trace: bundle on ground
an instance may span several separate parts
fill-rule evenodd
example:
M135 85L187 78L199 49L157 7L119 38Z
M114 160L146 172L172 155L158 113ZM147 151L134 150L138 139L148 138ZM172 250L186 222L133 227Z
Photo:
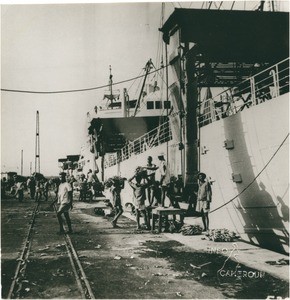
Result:
M180 232L184 235L200 235L202 232L202 227L199 225L183 225L181 229L180 228Z
M238 237L235 232L229 230L225 228L221 228L223 229L216 229L208 230L210 231L206 234L209 239L216 242L231 242L236 238Z

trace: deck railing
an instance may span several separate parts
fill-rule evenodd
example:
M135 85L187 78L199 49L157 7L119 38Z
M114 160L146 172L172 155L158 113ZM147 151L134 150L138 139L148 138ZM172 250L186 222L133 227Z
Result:
M218 95L212 98L206 100L201 105L199 109L199 118L198 116L199 127L201 127L244 110L245 109L275 98L281 95L289 92L289 57L273 66L270 67L240 83L240 84L232 88L229 88ZM115 165L120 162L130 158L132 154L140 154L151 148L159 145L172 139L172 133L169 122L164 123L133 141L128 141L126 145L122 148L119 154L108 155L105 160L105 167L109 167Z
M130 158L133 154L137 155L146 151L153 147L155 147L168 141L172 140L172 133L170 128L169 121L163 123L157 127L143 135L133 141L128 141L125 146L121 149L120 153L113 155L108 155L105 160L105 167L109 167L115 165L119 162L123 161Z
M265 101L273 99L281 95L289 92L289 58L288 58L258 73L242 82L238 85L232 88L227 89L215 97L205 100L200 106L199 117L198 119L200 127L237 113L242 110L260 104Z

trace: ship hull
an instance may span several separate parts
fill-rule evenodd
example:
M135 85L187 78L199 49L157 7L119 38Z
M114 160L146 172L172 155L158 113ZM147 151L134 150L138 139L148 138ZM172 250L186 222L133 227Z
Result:
M289 94L285 94L271 101L266 102L200 128L200 170L206 174L212 183L213 197L210 216L210 228L226 228L234 231L246 241L280 253L289 253L288 229L289 225L289 145L288 137L289 128ZM140 165L146 165L147 157L152 155L154 163L158 163L157 157L160 152L168 155L169 168L172 175L181 174L181 154L178 148L178 142L172 141L147 150L137 155L133 155L128 159L105 169L105 179L118 174L127 178L133 175L136 167ZM131 189L127 183L123 192L123 203L134 201ZM200 219L195 219L188 217L188 222L200 222ZM230 146L224 145L227 140Z

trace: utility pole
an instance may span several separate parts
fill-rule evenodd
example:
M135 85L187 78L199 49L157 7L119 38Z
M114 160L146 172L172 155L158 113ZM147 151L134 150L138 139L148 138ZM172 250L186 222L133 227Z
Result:
M40 144L39 127L39 111L37 111L36 114L36 133L35 150L35 172L36 172L40 173Z
M21 151L21 174L23 177L23 148Z
M30 175L32 175L32 162L30 162Z

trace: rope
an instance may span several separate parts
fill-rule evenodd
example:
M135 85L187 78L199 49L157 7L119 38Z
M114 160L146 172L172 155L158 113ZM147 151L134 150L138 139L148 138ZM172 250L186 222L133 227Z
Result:
M235 2L234 0L230 9L231 11L233 9Z
M289 133L288 133L280 145L274 153L266 164L262 169L256 176L241 192L231 199L222 205L215 209L209 212L210 213L212 213L216 211L225 206L234 200L247 190L256 180L266 168L270 163L276 155L285 142L288 138L289 137Z
M1 91L9 92L22 93L41 94L57 94L66 93L81 92L95 90L102 89L111 85L108 84L104 85L90 88L78 89L71 90L53 91L31 91L27 90L7 89L2 89L1 87ZM112 85L117 85L123 83L129 82L136 79L144 77L146 75L141 75L132 78L114 83ZM150 72L149 71L148 75L151 74L158 72L160 70L165 68L167 66L163 66L158 69Z

